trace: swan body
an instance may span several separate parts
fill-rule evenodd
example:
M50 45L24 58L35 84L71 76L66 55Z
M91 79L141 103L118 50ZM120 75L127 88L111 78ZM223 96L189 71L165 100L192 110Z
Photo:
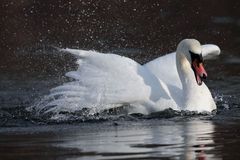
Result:
M192 60L190 56L189 51L196 57L196 64L199 56L203 56L203 59L209 59L219 55L220 49L215 45L205 45L201 46L197 40L191 39L187 39L180 42L176 52L158 58L144 65L139 64L133 60L125 57L114 54L104 54L93 51L89 51L73 49L61 49L61 51L70 53L74 55L78 58L77 63L79 66L77 70L66 73L66 76L72 78L73 80L55 88L51 89L50 94L38 105L37 110L48 112L54 111L55 112L65 111L72 112L85 108L89 108L96 112L119 106L130 105L129 112L137 112L145 114L170 108L177 110L186 110L202 112L203 111L211 111L217 108L209 90L202 80L206 75L205 69L200 67L202 63L197 64L194 71L192 65Z
M177 103L180 108L184 110L197 111L201 112L204 111L211 111L217 108L214 101L208 88L204 83L200 86L196 86L196 82L195 84L194 81L188 81L188 83L193 82L191 87L194 87L191 89L189 89L189 92L186 92L186 88L185 87L185 92L183 92L183 88L177 68L177 59L175 58L178 58L176 52L172 52L174 53L167 54L164 56L155 59L143 65L147 68L157 77L161 79L166 85L167 83L168 88L172 94L171 95ZM218 46L212 44L208 44L206 45L202 45L201 48L201 52L204 60L209 60L214 59L218 56L220 55L220 50ZM192 80L195 79L193 76L188 78ZM188 70L191 71L190 67L189 65ZM188 93L183 95L182 97L183 93ZM185 63L189 64L187 61ZM192 75L194 74L190 74L188 75ZM187 103L182 103L185 102Z

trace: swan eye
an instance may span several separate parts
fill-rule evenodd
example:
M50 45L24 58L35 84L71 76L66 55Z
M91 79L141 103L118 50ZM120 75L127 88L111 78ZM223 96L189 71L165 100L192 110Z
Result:
M202 53L198 54L195 53L190 51L189 49L189 52L191 56L192 61L197 60L200 62L204 62L203 61Z

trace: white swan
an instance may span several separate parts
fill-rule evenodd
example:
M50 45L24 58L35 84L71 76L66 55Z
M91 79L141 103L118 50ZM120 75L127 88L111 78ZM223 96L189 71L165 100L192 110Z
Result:
M113 54L104 54L93 51L88 51L73 49L63 49L60 51L68 52L76 55L78 59L77 63L80 67L75 71L69 72L65 75L73 79L73 81L66 83L51 90L49 95L35 108L39 111L43 110L46 112L56 112L65 111L72 112L86 108L90 108L95 112L114 107L121 106L126 104L132 106L130 112L137 112L146 114L151 112L158 111L168 108L172 108L177 110L204 111L211 111L217 108L209 90L202 80L207 74L203 67L202 61L202 57L208 59L219 55L220 49L214 45L205 45L201 46L197 40L191 39L185 39L179 43L176 52L156 59L144 65L139 64L133 60L125 57Z

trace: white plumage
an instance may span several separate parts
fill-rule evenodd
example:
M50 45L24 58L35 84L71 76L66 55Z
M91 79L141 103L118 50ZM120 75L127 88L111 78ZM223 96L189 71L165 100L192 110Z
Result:
M191 101L189 106L183 106L187 100L182 97L186 92L190 92L184 89L177 69L178 65L176 63L176 54L175 52L156 59L144 65L139 64L133 60L125 57L113 54L104 54L93 51L88 51L73 49L61 49L61 51L73 54L78 58L77 63L79 66L77 70L66 73L66 76L72 78L73 80L55 88L51 89L50 94L40 103L34 108L39 111L52 112L66 111L71 112L80 110L84 108L89 108L97 112L118 106L127 105L133 106L132 111L130 108L129 112L138 112L146 114L150 112L159 111L168 108L172 108L178 110L183 110L210 111L214 108L211 94L204 83L197 90L198 92L202 92L199 96L205 93L205 97L197 99L193 98ZM220 49L214 45L203 45L201 49L204 59L208 59L219 55ZM200 100L205 102L196 102ZM189 74L193 74L190 71Z

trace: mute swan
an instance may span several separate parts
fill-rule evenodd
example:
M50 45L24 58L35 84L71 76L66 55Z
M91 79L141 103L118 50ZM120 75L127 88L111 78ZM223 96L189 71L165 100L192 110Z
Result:
M40 103L36 106L36 110L40 111L57 113L63 111L73 112L85 108L89 108L93 111L96 112L115 107L125 105L130 105L129 113L136 112L146 114L168 108L179 110L186 110L202 112L203 111L211 111L217 108L209 90L203 81L208 76L203 65L203 59L208 59L216 56L220 54L220 49L215 45L205 45L201 46L197 40L193 39L185 39L180 42L175 53L160 57L144 65L140 65L132 59L114 54L104 54L93 51L89 51L73 49L61 49L61 51L73 54L78 58L77 63L79 66L77 70L66 73L66 75L74 80L72 82L68 82L51 90L49 95Z

